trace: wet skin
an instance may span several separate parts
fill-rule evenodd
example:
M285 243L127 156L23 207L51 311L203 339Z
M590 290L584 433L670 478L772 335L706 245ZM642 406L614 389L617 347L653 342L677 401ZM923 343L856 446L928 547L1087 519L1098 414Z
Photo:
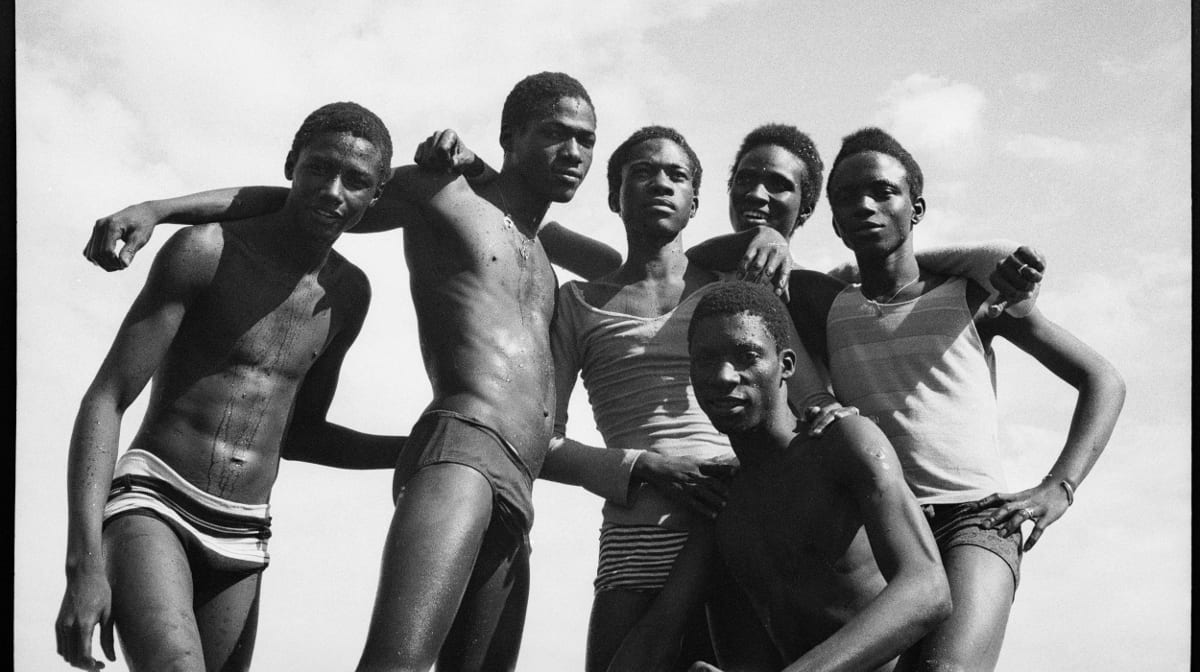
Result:
M285 174L293 183L281 212L240 222L190 227L173 236L157 255L146 283L121 326L110 351L82 402L73 437L68 471L71 521L68 537L68 585L58 622L59 653L76 666L89 667L92 630L110 605L131 668L165 669L168 662L237 670L249 664L256 622L259 574L251 572L230 579L191 565L175 533L158 519L146 516L124 516L103 531L104 552L100 553L102 512L113 472L122 415L153 375L153 383L146 415L130 447L154 453L194 486L224 499L253 504L267 503L294 412L322 426L343 356L359 331L369 300L369 287L362 272L329 248L341 233L356 223L378 194L381 152L369 142L342 132L319 134L286 162Z
M535 197L505 195L486 189L477 195L464 179L431 174L410 168L389 183L389 189L404 184L400 198L417 204L418 222L405 224L405 252L424 359L434 397L428 408L455 410L490 425L529 458L531 472L536 475L552 433L554 393L548 330L557 286L555 274L536 234L536 222L522 215L522 204L543 209L549 201L568 202L590 167L596 120L590 106L581 100L564 98L549 116L512 135L512 151L522 157L508 173L521 181L520 190ZM506 205L512 205L512 224L505 222ZM504 187L504 175L490 188Z

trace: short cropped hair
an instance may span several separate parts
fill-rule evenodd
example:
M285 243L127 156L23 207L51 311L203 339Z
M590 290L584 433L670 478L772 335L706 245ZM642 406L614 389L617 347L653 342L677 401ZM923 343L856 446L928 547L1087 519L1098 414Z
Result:
M695 195L699 195L702 173L700 160L683 135L673 128L655 125L651 125L638 129L619 145L610 156L607 166L607 176L610 200L618 197L622 182L621 170L629 160L634 148L644 142L656 139L665 139L673 142L683 149L691 164L692 184Z
M788 325L790 318L781 301L767 285L742 281L727 281L720 283L701 298L693 312L688 332L688 343L690 347L697 325L705 318L746 313L761 318L767 330L774 338L777 352L791 346Z
M555 105L561 98L579 98L586 102L595 111L589 95L581 83L567 74L558 72L540 72L523 78L515 85L506 98L502 109L501 128L519 128L531 121L549 115Z
M335 102L321 106L306 117L295 135L289 156L292 161L298 159L300 153L316 136L327 133L347 133L370 142L382 153L378 174L381 183L387 181L391 175L392 144L389 132L380 118L368 109L354 102Z
M920 198L923 191L923 173L915 158L890 134L876 127L866 127L846 136L830 171L829 179L830 185L839 163L853 155L864 152L872 151L891 156L902 164L906 171L906 179L912 199Z
M802 211L811 213L815 207L820 195L824 166L814 143L808 135L791 125L772 123L759 126L746 135L735 156L730 172L727 188L732 188L734 175L741 160L750 151L760 146L769 145L777 146L790 152L806 166L805 174L801 184L802 194Z

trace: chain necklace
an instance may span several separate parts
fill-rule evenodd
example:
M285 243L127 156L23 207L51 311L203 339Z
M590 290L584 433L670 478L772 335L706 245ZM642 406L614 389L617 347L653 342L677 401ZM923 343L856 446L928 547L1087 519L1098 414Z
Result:
M881 304L890 304L900 293L920 280L920 274L902 286L890 295L887 299L881 300L872 299L864 296L865 300L874 308L876 315L882 317L883 311Z
M497 190L503 205L503 220L506 227L516 232L522 239L520 253L523 259L528 259L529 253L530 238L526 236L517 229L513 216L510 214L511 209L507 203L502 188L498 188Z

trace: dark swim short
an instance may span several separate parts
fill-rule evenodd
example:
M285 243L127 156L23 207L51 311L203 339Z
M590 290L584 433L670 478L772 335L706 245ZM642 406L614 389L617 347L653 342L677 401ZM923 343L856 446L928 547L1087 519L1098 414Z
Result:
M981 547L1000 557L1008 566L1012 573L1014 584L1014 593L1019 584L1021 559L1023 554L1023 536L1020 531L1007 537L1001 536L999 526L987 530L980 526L989 515L991 510L973 511L968 509L969 504L933 504L922 507L925 512L940 552L943 557L954 547L967 545Z
M449 410L432 410L423 414L413 428L397 462L394 479L393 498L397 496L402 485L421 468L434 464L445 463L459 464L476 470L488 480L493 492L493 515L517 536L526 537L533 523L532 489L533 479L528 468L512 445L493 429L473 418Z

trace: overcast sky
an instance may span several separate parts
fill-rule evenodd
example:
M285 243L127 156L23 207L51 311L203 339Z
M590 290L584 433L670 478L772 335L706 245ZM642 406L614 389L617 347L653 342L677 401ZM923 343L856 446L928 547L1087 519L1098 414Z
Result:
M16 7L18 186L18 365L14 668L68 669L54 651L53 623L61 599L66 530L65 464L71 425L80 400L170 227L159 232L128 271L106 275L79 256L94 220L135 201L242 183L286 185L282 163L295 130L310 110L333 100L354 100L376 111L389 126L402 162L431 130L453 126L493 165L499 165L499 115L505 94L520 77L542 70L564 70L584 82L595 103L599 129L592 174L571 204L553 206L550 217L624 250L620 220L605 208L604 166L612 149L635 128L652 123L676 127L692 142L706 169L699 213L685 235L689 244L728 230L725 178L741 136L762 122L790 122L809 132L829 163L843 136L865 125L881 125L909 147L925 169L928 215L916 231L918 246L1003 237L1038 246L1050 261L1040 301L1043 311L1108 357L1126 377L1129 398L1112 440L1069 511L1026 558L999 667L1003 670L1188 670L1191 579L1191 15L1179 1L934 3L804 1L386 2L205 2L17 0ZM261 670L351 669L364 640L390 507L390 472L349 472L285 462L273 495L272 567L265 574L255 668ZM344 237L337 247L371 276L375 298L362 334L347 359L330 419L365 431L406 434L431 393L421 365L399 233ZM519 668L532 671L581 669L602 502L585 492L541 481L535 489L531 601ZM1039 482L1061 448L1075 399L1074 391L1013 347L998 345L1001 434L1009 483L1015 491ZM824 197L791 248L802 265L824 269L851 258L831 232ZM599 443L581 385L573 398L569 434ZM127 412L122 439L133 436L145 405L143 399Z

